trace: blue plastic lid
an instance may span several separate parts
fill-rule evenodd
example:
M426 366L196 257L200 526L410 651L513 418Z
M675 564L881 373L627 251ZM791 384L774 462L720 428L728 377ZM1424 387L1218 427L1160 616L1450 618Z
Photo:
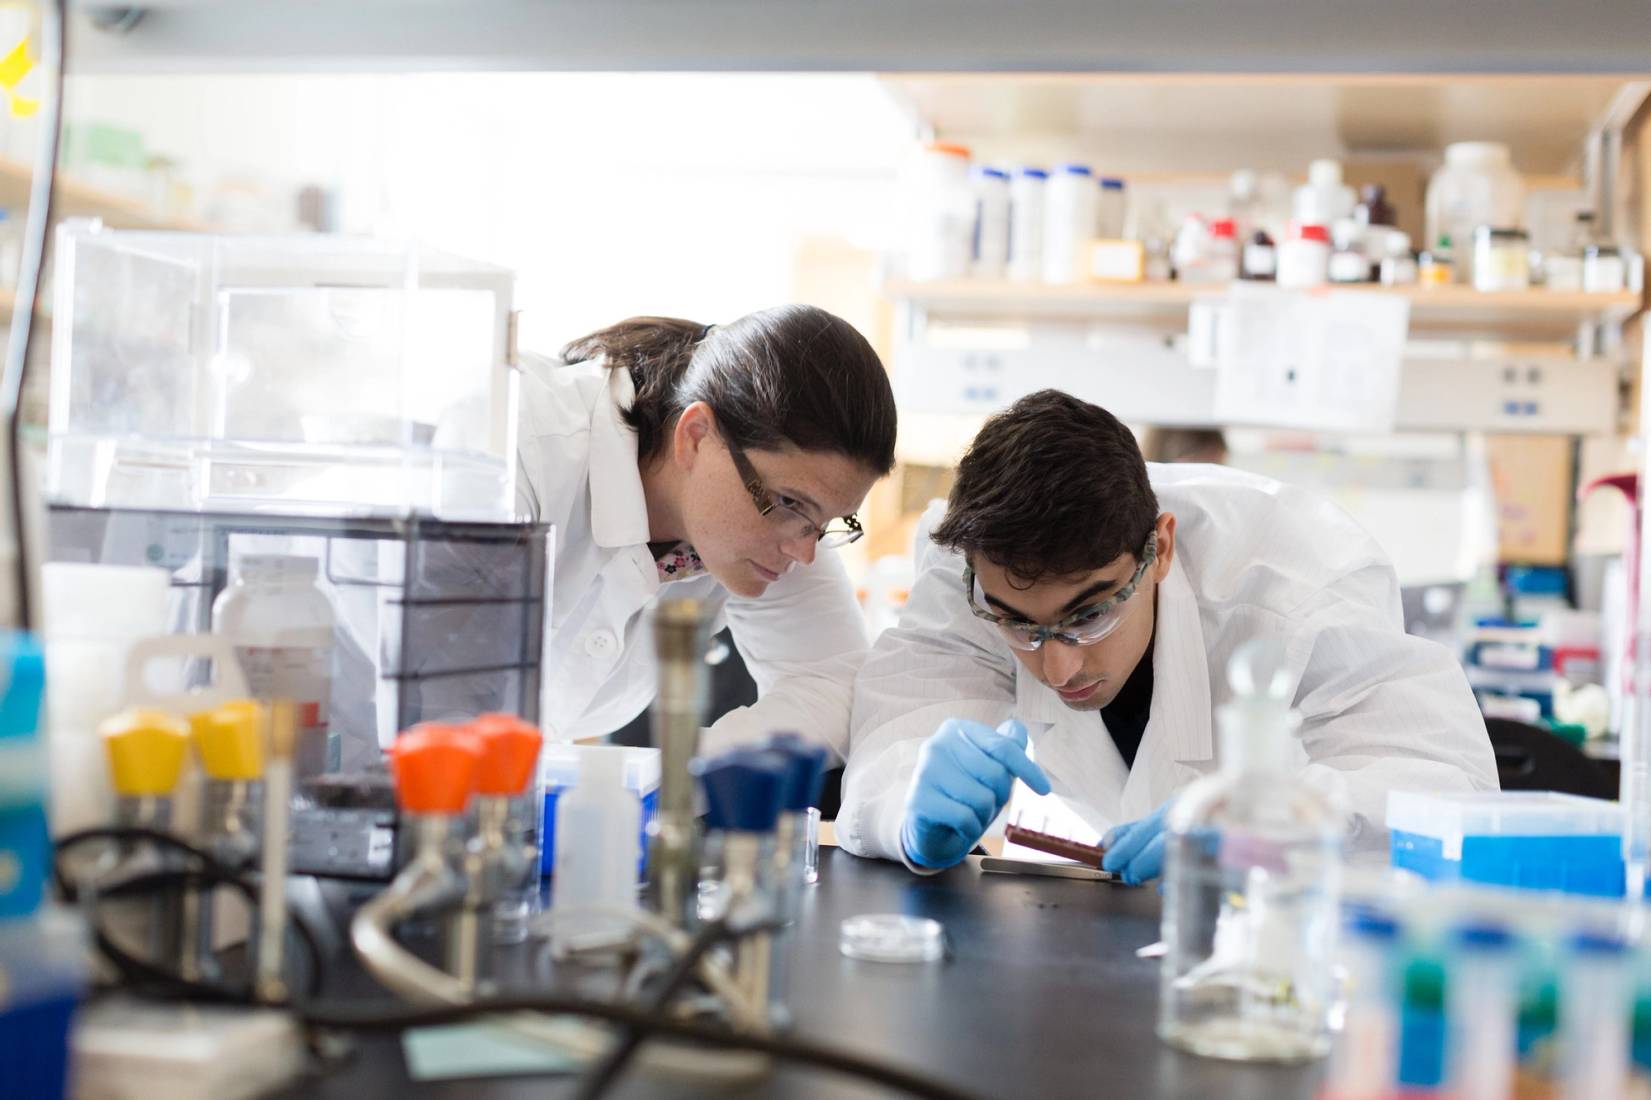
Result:
M1125 186L1124 180L1114 177L1105 177L1100 180L1100 184L1103 189L1110 190L1123 190Z
M1626 953L1628 949L1627 943L1620 937L1613 934L1586 931L1577 933L1570 938L1569 944L1572 950L1578 954L1604 956L1614 956Z
M1075 163L1068 163L1060 166L1059 171L1063 173L1075 175L1088 176L1092 175L1091 168L1087 165Z
M994 167L984 166L976 169L977 174L983 177L997 179L1006 180L1010 177L1006 171Z
M776 733L770 740L768 748L788 758L787 780L782 798L782 810L799 814L818 803L830 754L824 747L806 740L796 733Z
M1049 173L1044 169L1039 167L1029 166L1024 166L1018 169L1018 174L1024 177L1043 179L1047 179Z
M1353 935L1375 940L1390 941L1396 938L1398 933L1398 926L1396 921L1385 914L1367 909L1358 909L1348 914L1345 923L1346 930Z
M738 749L707 760L695 761L694 771L701 783L707 800L707 828L766 833L774 829L785 790L788 761L782 754L756 749Z
M1563 596L1568 590L1568 575L1566 570L1558 567L1530 566L1510 566L1504 571L1505 585L1514 593L1524 595L1542 595Z
M1499 924L1487 922L1471 922L1460 925L1453 930L1453 938L1458 946L1474 949L1502 949L1511 945L1514 940L1513 934L1505 927Z

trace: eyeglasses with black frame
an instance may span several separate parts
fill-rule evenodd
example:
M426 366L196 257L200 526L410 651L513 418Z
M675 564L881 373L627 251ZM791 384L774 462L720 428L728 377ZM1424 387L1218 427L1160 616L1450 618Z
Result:
M1138 564L1127 583L1106 599L1078 610L1056 623L1045 626L1028 622L1017 617L998 615L981 606L975 595L976 575L972 565L966 565L963 580L969 607L974 616L994 624L1013 648L1026 652L1036 651L1051 637L1071 646L1089 646L1101 642L1121 625L1132 605L1131 600L1148 568L1155 562L1157 540L1155 527L1148 535L1139 557Z
M729 453L746 489L760 514L785 527L787 540L813 537L823 549L845 546L858 540L865 534L860 520L853 514L841 518L841 526L829 522L822 528L801 511L801 503L787 496L771 491L763 482L761 476L740 448L727 441Z

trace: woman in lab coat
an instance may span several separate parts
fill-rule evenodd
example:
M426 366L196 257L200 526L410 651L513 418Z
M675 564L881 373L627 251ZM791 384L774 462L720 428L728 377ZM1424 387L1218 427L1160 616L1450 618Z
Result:
M523 367L519 446L525 511L555 528L549 639L543 656L546 729L560 739L610 734L636 717L653 700L657 676L649 610L657 599L680 596L703 600L716 611L716 630L727 625L759 689L759 702L724 716L705 736L708 750L792 729L844 752L853 678L868 646L863 617L834 547L860 537L857 512L873 483L893 467L897 412L886 372L870 345L850 324L816 307L771 308L716 327L667 318L633 318L575 341L554 361L530 357Z

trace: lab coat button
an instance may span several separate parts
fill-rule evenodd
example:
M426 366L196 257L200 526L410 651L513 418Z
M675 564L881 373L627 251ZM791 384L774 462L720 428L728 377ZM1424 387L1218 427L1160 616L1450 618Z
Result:
M618 640L615 634L609 630L601 629L593 632L586 636L584 643L584 648L587 655L593 658L606 658L618 651Z

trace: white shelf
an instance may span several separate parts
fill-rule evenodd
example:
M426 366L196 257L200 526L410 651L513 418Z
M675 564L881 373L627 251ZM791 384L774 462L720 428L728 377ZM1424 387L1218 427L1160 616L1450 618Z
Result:
M1088 319L1131 322L1158 327L1183 327L1190 304L1199 297L1221 295L1223 286L1173 283L1105 284L1061 286L981 280L957 280L930 282L891 281L883 286L887 297L946 318L1006 320ZM1622 323L1641 309L1641 296L1632 292L1601 294L1534 289L1486 294L1465 286L1391 288L1371 287L1335 288L1331 293L1400 294L1410 302L1412 329L1446 334L1456 332L1520 339L1570 336L1585 322Z
M143 203L124 195L106 191L60 174L55 183L54 214L57 219L72 217L99 217L112 228L198 230L204 226L185 219L169 218L157 213ZM33 172L31 164L0 156L0 205L11 210L20 217L27 207Z

